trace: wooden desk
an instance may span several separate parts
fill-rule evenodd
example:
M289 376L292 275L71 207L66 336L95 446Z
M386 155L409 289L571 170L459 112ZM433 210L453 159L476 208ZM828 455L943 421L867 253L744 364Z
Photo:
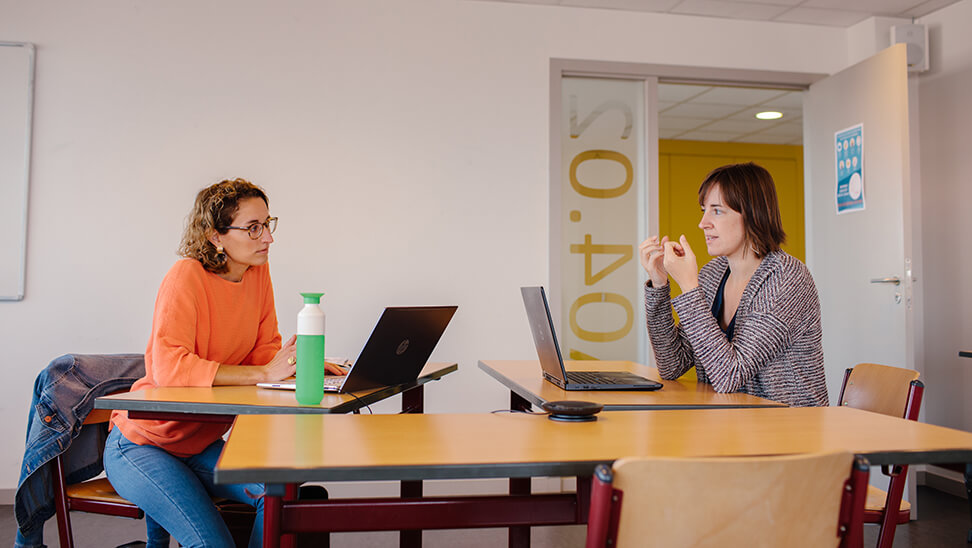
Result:
M775 407L786 407L781 403L741 393L719 394L710 385L690 380L662 380L655 367L650 367L627 361L565 361L568 370L586 370L627 371L663 383L663 389L653 391L565 391L545 380L538 360L484 360L478 364L483 371L511 390L511 404L514 409L526 410L531 405L539 407L547 401L568 400L592 401L603 404L606 410L628 410Z
M626 456L742 456L791 454L846 449L865 456L874 464L906 464L972 461L972 434L845 407L824 408L788 408L639 411L627 413L602 413L595 423L557 423L537 414L461 414L349 416L301 415L240 415L216 468L216 483L259 482L269 483L265 505L265 546L277 546L279 535L322 528L333 531L500 527L586 523L589 494L589 478L595 466ZM566 494L310 501L284 501L274 485L288 482L560 476L578 475L578 493Z
M291 415L307 416L356 412L362 407L402 393L402 413L422 413L424 409L424 385L457 370L457 363L427 363L414 383L361 391L351 394L325 393L321 403L315 406L304 406L296 403L296 391L269 389L252 386L185 387L154 388L102 397L95 400L94 408L128 410L129 418L153 420L182 420L231 424L237 416L260 414ZM421 498L424 491L421 481L403 481L400 488L402 497ZM401 546L412 547L421 545L421 532L402 530ZM297 481L285 488L285 499L296 499Z
M351 394L326 393L318 406L303 406L297 403L294 391L269 389L252 386L184 387L152 388L97 398L94 405L95 409L115 409L128 410L130 418L158 420L190 420L231 423L237 415L258 414L314 414L347 413L398 394L403 393L403 412L421 412L424 405L423 386L457 370L457 364L429 363L423 369L418 379L413 383L362 391Z
M704 409L758 407L785 407L784 404L741 393L719 394L710 385L690 380L661 380L656 367L650 367L628 361L565 361L566 369L575 371L590 370L619 371L629 372L663 383L663 388L656 391L566 391L545 380L538 360L525 360L511 361L490 360L479 362L479 368L511 390L510 409L527 411L548 401L567 400L578 400L591 401L603 404L606 411L683 409ZM529 495L531 491L530 477L511 477L509 491L516 495ZM510 528L510 545L529 546L529 528Z

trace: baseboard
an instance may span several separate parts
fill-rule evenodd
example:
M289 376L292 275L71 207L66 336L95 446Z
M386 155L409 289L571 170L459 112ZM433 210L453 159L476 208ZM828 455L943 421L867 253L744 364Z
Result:
M955 496L963 498L967 498L967 492L965 486L964 475L958 472L932 465L925 465L923 470L917 471L916 480L919 485L924 485Z
M16 489L0 489L0 505L13 505Z

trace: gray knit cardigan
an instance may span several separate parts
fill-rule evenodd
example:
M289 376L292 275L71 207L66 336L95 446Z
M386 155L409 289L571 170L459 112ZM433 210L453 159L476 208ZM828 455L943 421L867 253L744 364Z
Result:
M742 392L795 406L825 406L829 404L824 369L819 299L811 274L801 261L781 251L768 254L762 261L745 288L736 312L733 341L729 341L710 310L728 264L726 257L717 257L705 265L699 272L699 287L670 300L670 284L658 289L646 284L647 328L660 376L665 379L676 379L695 366L699 382L710 383L717 392ZM679 324L674 323L672 306L678 314Z

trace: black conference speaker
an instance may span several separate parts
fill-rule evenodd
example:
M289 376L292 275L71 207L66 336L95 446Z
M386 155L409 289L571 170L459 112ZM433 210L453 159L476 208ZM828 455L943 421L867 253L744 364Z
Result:
M603 409L603 405L594 402L567 400L553 401L544 403L541 407L549 413L548 418L555 421L572 422L584 422L597 420L596 414Z

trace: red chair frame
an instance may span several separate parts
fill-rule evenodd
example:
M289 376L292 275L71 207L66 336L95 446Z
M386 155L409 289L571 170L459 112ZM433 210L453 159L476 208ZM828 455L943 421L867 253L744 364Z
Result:
M83 498L70 495L65 479L65 466L63 460L63 453L55 458L52 469L55 509L60 544L61 548L74 548L70 511L77 511L137 519L143 518L144 514L141 509L119 496L119 501L115 502ZM108 413L96 410L91 412L83 423L83 428L108 421ZM95 480L90 482L100 481L107 482L107 479Z
M907 478L907 466L894 465L892 466L884 465L881 472L891 478L883 511L865 510L864 517L864 523L875 523L880 524L877 548L892 548L896 526L910 522L910 510L900 510L900 505ZM904 410L903 418L917 421L919 414L925 385L917 379L910 382L907 400ZM853 368L846 368L838 401L841 406L844 399L844 393ZM898 508L898 511L888 511L889 508Z

